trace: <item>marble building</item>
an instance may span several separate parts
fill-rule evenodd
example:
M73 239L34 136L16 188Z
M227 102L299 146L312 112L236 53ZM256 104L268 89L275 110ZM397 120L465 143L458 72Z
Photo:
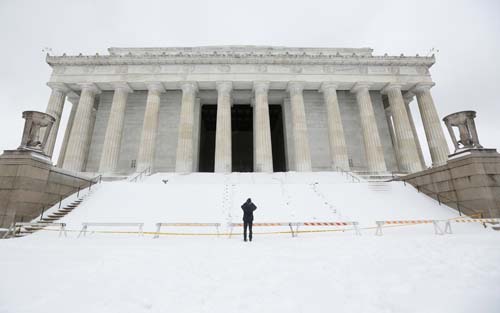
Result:
M430 90L433 85L429 70L435 61L434 57L373 55L370 48L300 48L253 46L214 46L175 48L108 48L108 55L47 56L47 62L53 70L48 86L53 88L46 111L56 119L48 137L45 152L52 156L57 137L61 135L62 145L57 162L58 167L78 172L97 172L112 175L123 175L150 169L155 172L232 172L324 171L347 170L366 173L415 173L427 167L422 154L421 144L428 144L433 167L446 163L449 151ZM418 106L426 138L418 138L410 108L413 104ZM66 129L60 129L59 124L65 105L70 112Z

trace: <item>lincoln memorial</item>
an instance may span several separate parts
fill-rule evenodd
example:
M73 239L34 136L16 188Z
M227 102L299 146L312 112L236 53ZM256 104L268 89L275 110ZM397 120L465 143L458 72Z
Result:
M209 47L157 48L108 48L108 55L47 56L46 60L53 70L48 86L52 89L46 112L56 119L44 147L46 155L52 156L57 137L62 143L56 166L72 171L100 173L108 175L125 175L149 169L153 172L270 172L293 171L333 171L344 170L365 173L381 174L390 172L411 173L446 163L449 151L431 93L432 81L429 70L435 61L434 57L373 55L370 48L299 48L256 46L215 46ZM59 127L64 107L70 111L66 129ZM421 145L428 145L432 164L425 164ZM414 123L422 123L426 138L418 138ZM417 105L422 121L413 118L410 108Z

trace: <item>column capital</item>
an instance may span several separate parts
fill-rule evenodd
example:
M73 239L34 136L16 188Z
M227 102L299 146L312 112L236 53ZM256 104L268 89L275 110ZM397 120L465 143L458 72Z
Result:
M216 88L218 92L228 92L228 93L232 91L233 86L232 82L228 81L217 81L216 84Z
M403 94L403 98L406 104L408 104L412 101L415 96L415 95L412 91L408 91Z
M87 90L91 91L95 96L95 94L99 94L101 93L101 89L94 83L79 83L78 85L81 87L82 91Z
M74 105L78 105L80 97L79 95L73 92L67 95L67 100L73 104Z
M270 82L268 81L254 81L253 84L253 91L257 93L267 93L269 89Z
M322 93L333 90L333 91L337 91L339 87L340 83L338 82L324 82L320 84L319 92L323 92Z
M155 82L146 82L146 84L148 91L159 94L166 91L162 83L154 81Z
M399 83L388 83L381 89L381 93L385 95L386 93L387 95L390 90L397 90L401 91L401 89L403 86L403 84Z
M194 93L198 92L198 84L195 82L189 81L185 81L180 83L180 86L184 94L185 93Z
M123 90L127 92L128 93L132 93L133 91L133 90L129 85L127 82L123 82L121 81L119 82L112 82L111 85L115 90Z
M303 91L304 87L304 82L300 81L290 81L287 86L287 91L291 93L300 93Z
M49 87L53 90L56 90L64 94L66 94L72 91L65 83L53 82L48 82L47 85Z
M422 93L423 92L428 91L436 84L433 82L422 82L418 83L412 88L409 90L416 94Z
M361 91L368 91L369 89L372 85L372 83L368 82L356 82L352 88L351 88L350 92L353 93L357 93Z

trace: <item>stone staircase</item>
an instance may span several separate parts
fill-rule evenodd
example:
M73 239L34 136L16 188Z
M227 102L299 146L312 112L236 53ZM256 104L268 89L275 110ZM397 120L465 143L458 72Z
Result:
M23 237L31 234L45 228L42 224L47 224L56 223L62 218L71 212L79 206L87 197L91 195L92 191L86 194L79 197L75 200L61 208L60 208L54 212L48 214L37 221L33 221L33 223L37 223L35 225L22 227L15 233L15 237Z
M378 192L387 192L391 191L391 185L385 182L375 182L373 181L368 183L368 189Z

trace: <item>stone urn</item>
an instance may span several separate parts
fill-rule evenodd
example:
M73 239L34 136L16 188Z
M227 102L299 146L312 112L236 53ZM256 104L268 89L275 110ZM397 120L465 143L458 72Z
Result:
M54 117L46 113L35 111L24 111L22 116L25 120L25 124L21 144L17 150L26 151L26 150L36 152L45 155L44 150L45 146L53 124L55 121Z
M484 148L480 145L474 119L476 116L476 111L461 111L449 115L443 118L443 120L449 132L451 138L455 147L455 154L466 150L473 149L479 149ZM457 138L453 128L454 127L458 128L458 138Z

